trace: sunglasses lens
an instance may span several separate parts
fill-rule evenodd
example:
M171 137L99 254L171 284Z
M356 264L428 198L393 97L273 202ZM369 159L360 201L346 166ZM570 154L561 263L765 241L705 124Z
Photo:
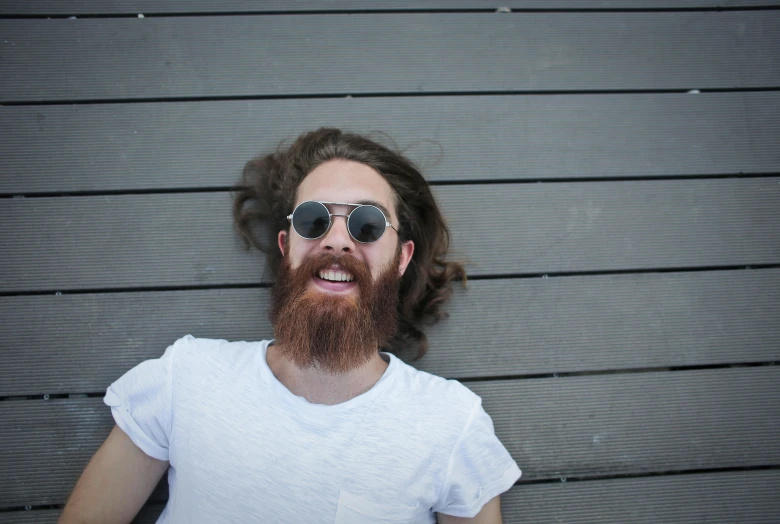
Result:
M351 235L360 242L369 243L374 242L382 236L386 228L386 220L384 215L377 207L367 205L356 208L350 215L348 225Z
M303 237L309 239L313 239L318 238L326 232L330 223L330 219L327 208L322 203L310 201L300 204L294 211L292 219L292 224L298 234Z

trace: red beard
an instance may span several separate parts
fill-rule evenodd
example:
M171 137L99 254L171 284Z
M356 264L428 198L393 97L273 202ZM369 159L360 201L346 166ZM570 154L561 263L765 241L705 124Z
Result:
M367 264L350 255L336 256L326 253L319 253L306 258L298 268L291 269L288 257L283 258L272 294L272 303L269 316L274 328L275 341L281 354L302 369L315 368L330 374L342 374L366 364L397 331L398 292L400 280L398 271L400 251L390 266L374 282ZM329 294L312 287L311 280L321 271L336 264L353 275L359 293L349 295Z

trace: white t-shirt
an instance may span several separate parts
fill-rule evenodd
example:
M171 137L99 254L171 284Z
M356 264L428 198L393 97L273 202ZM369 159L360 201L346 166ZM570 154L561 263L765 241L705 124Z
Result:
M280 383L267 364L266 351L270 341L252 342L195 338L188 334L167 348L161 358L142 362L109 386L104 398L118 426L149 456L168 461L169 500L157 523L367 523L434 523L436 512L473 518L487 501L511 488L522 472L495 434L491 419L482 407L481 398L459 383L414 369L390 353L380 353L390 366L371 390L338 405L312 404Z

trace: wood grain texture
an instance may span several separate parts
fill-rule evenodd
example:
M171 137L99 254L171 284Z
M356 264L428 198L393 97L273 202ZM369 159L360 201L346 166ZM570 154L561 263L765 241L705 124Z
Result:
M507 524L534 522L621 524L654 524L658 522L688 524L705 522L723 524L775 524L780 516L780 502L776 488L780 482L780 470L756 471L680 475L639 478L602 480L532 485L518 485L503 495L501 499L503 522Z
M0 524L56 524L62 510L54 509L44 509L42 510L18 511L0 512ZM143 507L132 521L131 524L155 524L164 507L164 503L158 502L151 502Z
M557 272L773 264L780 262L780 178L643 181L536 184L501 184L435 187L434 193L451 228L453 239L452 259L466 261L469 275L543 274ZM0 246L13 246L0 269L0 291L96 289L116 289L151 286L190 286L258 283L265 280L261 254L244 252L233 230L229 193L208 193L0 199Z
M746 266L780 264L780 94L780 2L764 0L515 0L506 7L531 11L497 15L485 0L381 1L325 0L192 2L105 0L11 2L0 4L0 54L0 196L25 195L29 198L0 198L0 398L0 449L0 522L55 522L59 510L6 511L11 508L62 504L85 465L114 424L100 397L107 384L184 334L246 341L271 337L262 256L242 252L232 230L228 193L245 160L320 124L390 134L433 182L454 183L434 188L454 233L453 258L466 259L473 280L467 292L457 288L450 319L430 329L432 351L415 367L461 380L482 397L501 440L525 472L522 481L503 496L504 522L777 522L780 518L780 387L780 322L780 268L741 269ZM168 494L164 479L134 522L154 523ZM19 395L72 394L70 398L19 400ZM560 182L586 177L613 181ZM640 274L588 274L623 270ZM708 179L663 180L681 175ZM578 276L537 277L577 271ZM678 366L712 367L673 371Z
M0 46L0 58L6 73L0 77L0 102L18 102L262 96L510 91L515 92L617 90L764 88L780 86L780 66L776 51L780 46L780 18L758 11L711 12L525 13L521 16L475 13L244 16L135 18L25 19L0 20L0 32L7 44Z
M712 468L749 467L777 464L780 459L780 449L775 444L780 438L780 387L780 367L764 367L590 376L542 379L471 382L467 386L483 398L484 409L492 416L496 434L524 472L523 480L619 475ZM5 442L0 452L0 507L62 503L86 464L114 425L111 414L100 398L0 401L0 429Z
M247 13L319 11L369 11L376 10L389 11L400 10L409 11L438 9L495 10L498 4L493 0L428 0L424 2L408 0L266 0L259 2L248 0L229 0L216 3L205 0L189 0L185 3L174 0L157 1L153 0L86 0L63 2L55 0L38 0L34 2L19 0L6 0L0 6L0 14L55 15L116 14L149 14L242 12ZM500 5L514 9L640 9L689 8L738 8L780 5L777 0L513 0Z
M284 140L290 141L303 132L325 126L366 133L382 129L389 139L377 133L370 135L395 149L396 145L421 167L430 182L455 181L633 177L778 173L780 166L776 136L780 135L780 92L743 92L739 93L471 96L209 101L185 103L151 103L0 106L0 193L15 195L58 192L174 189L179 188L224 188L236 184L245 162L259 154L272 152Z
M398 355L416 368L447 378L469 378L780 361L780 268L748 271L744 270L472 281L466 291L457 286L448 308L451 317L428 330L431 348L423 359L412 362L413 352ZM166 347L182 335L233 340L260 340L274 337L266 316L269 294L268 289L216 289L180 291L0 297L0 315L4 326L0 333L4 364L0 368L0 396L10 396L99 392L140 361L160 357Z

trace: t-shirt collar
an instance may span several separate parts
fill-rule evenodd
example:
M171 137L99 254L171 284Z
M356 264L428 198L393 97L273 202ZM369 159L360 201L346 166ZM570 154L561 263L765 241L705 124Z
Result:
M265 340L260 343L260 347L258 352L260 373L264 380L279 400L305 417L317 420L328 419L342 414L351 412L365 406L374 404L389 387L398 371L399 367L398 359L395 355L385 352L379 352L385 361L389 361L388 366L378 381L367 391L347 401L333 405L311 403L303 397L293 393L283 384L279 381L270 368L267 362L267 349L275 340Z

